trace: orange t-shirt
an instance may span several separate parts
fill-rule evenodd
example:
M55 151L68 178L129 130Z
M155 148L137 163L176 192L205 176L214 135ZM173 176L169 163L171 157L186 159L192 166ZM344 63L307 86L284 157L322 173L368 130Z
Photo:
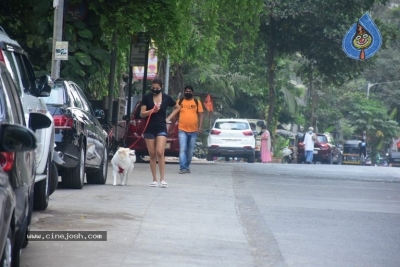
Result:
M187 132L197 132L199 127L199 122L198 113L203 112L203 108L201 102L202 101L197 100L198 106L196 106L196 103L194 99L186 100L188 99L183 99L182 103L181 104L181 108L179 114L179 120L178 129ZM178 105L179 104L179 100L177 100Z

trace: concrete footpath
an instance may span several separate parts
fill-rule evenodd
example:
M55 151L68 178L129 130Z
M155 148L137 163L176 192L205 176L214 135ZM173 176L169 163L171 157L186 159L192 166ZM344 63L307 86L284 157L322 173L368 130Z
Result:
M192 174L178 174L179 168L178 163L166 163L166 178L169 188L156 188L148 186L152 181L148 163L136 163L133 174L129 179L127 186L112 186L113 179L111 165L109 165L107 185L85 185L82 190L74 190L59 188L50 198L49 208L42 212L34 212L31 230L72 230L83 231L92 230L107 231L107 241L30 241L29 245L22 253L22 266L55 266L59 267L74 266L175 266L222 266L237 267L256 266L242 225L237 210L232 178L232 166L240 163L223 164L201 161L194 161L191 168Z

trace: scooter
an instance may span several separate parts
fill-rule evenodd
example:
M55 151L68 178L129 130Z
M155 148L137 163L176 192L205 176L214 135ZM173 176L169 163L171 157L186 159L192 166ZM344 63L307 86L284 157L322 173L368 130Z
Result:
M293 158L292 159L292 155L293 151L287 147L286 146L283 150L282 164L283 163L291 163Z

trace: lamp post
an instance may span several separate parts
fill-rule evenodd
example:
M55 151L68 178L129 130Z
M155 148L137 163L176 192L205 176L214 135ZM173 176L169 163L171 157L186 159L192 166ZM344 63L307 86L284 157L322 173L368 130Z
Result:
M394 83L400 82L400 81L389 81L389 82L373 83L368 83L367 88L367 99L369 99L369 96L370 88L373 86L381 84Z

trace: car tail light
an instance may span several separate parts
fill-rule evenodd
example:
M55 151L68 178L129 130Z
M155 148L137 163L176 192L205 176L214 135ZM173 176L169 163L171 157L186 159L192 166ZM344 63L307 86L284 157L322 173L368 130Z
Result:
M328 144L321 144L320 147L321 145L321 149L325 150L329 148Z
M246 136L252 136L255 134L251 131L243 131L243 134Z
M210 134L213 135L218 135L222 132L218 130L213 130L215 129L211 130Z
M14 163L15 153L13 152L0 152L0 167L6 172L10 171L12 168Z
M218 148L220 146L216 145L211 145L211 148Z
M5 59L4 58L3 53L0 48L0 61L5 63Z
M249 149L253 148L250 146L244 146L244 148L251 148Z
M69 116L63 115L56 115L53 117L54 123L54 127L57 129L72 129L73 127L73 118Z

